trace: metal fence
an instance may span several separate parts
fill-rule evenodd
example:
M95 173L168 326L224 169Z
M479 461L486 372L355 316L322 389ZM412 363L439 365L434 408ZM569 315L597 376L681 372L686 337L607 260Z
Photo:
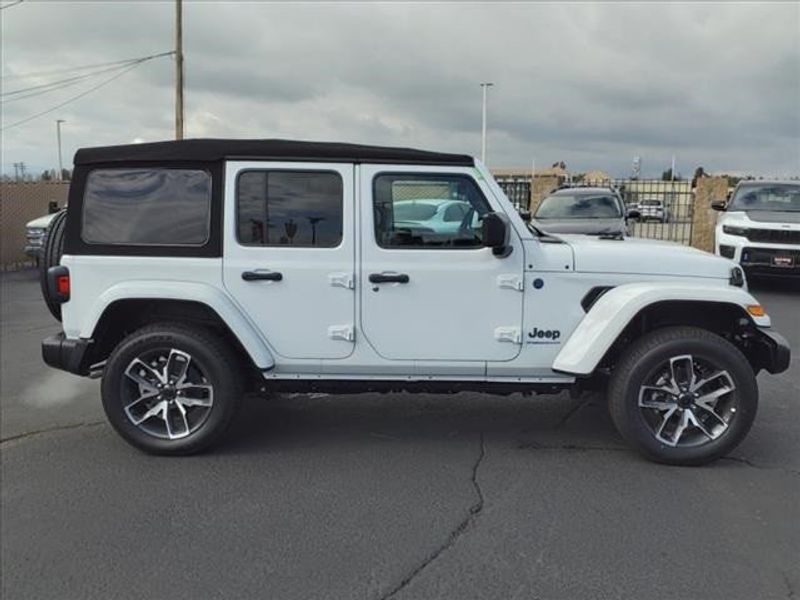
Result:
M691 241L694 201L694 194L689 181L633 180L615 180L610 183L617 188L629 209L637 209L641 216L632 222L631 236L672 241L688 245Z
M689 181L638 180L624 179L612 179L600 181L573 181L570 185L585 187L587 186L614 187L621 195L627 207L639 211L640 217L630 222L630 234L635 237L672 241L688 245L691 241L694 199L694 194ZM527 209L531 193L531 177L522 176L496 175L495 179L517 209Z
M511 202L512 202L517 210L528 210L531 194L531 176L518 176L496 175L495 179Z

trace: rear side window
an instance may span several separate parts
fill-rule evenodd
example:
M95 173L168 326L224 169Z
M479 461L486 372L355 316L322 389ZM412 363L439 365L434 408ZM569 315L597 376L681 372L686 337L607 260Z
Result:
M276 171L255 170L242 172L238 177L236 194L237 210L237 239L242 245L332 248L341 245L343 229L343 181L338 173L323 171Z
M201 246L209 240L212 183L210 173L202 170L145 168L141 169L97 169L88 174L83 206L81 239L90 244Z

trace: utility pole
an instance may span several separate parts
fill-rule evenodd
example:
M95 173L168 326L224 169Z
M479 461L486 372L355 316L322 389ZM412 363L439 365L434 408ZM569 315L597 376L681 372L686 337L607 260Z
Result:
M182 17L182 0L176 0L175 45L176 76L175 105L175 138L180 141L184 136L184 113L183 90L184 85L183 78Z
M61 141L61 124L67 121L61 119L57 119L56 122L57 135L58 153L58 169L57 180L62 182L63 178L62 148Z
M487 89L495 84L488 82L480 83L482 90L482 127L481 150L481 160L485 165L486 159L486 146L487 124Z

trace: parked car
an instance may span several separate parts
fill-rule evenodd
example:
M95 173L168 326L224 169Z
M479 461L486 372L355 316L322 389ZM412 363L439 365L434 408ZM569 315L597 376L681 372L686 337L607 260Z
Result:
M642 222L646 221L653 220L665 223L669 222L670 218L670 214L665 202L663 200L654 198L644 198L638 202L639 217Z
M471 204L458 200L428 199L410 199L395 202L393 206L393 215L395 227L399 228L406 227L419 232L427 232L439 234L452 234L458 231L464 225L464 220L470 212Z
M39 259L46 239L47 231L56 213L46 215L42 216L30 221L26 225L26 244L24 248L25 254L31 257Z
M715 254L737 261L749 274L768 275L800 275L800 182L760 181L744 181L737 185L731 196L730 202L715 202L711 206L722 213L718 218L715 233Z
M746 286L741 268L732 261L693 249L650 240L546 234L522 219L483 164L466 155L360 145L263 140L185 140L78 150L68 211L55 219L46 250L45 298L64 330L42 341L43 358L48 365L81 375L102 377L101 398L108 420L125 440L146 452L184 455L210 447L225 434L245 391L319 391L347 394L368 391L536 393L606 389L613 421L627 442L655 461L696 465L728 453L747 435L758 404L757 372L782 373L790 363L790 349ZM410 189L425 189L426 198L467 202L471 212L457 231L432 238L408 236L393 218L396 206L402 214Z
M533 222L539 229L551 233L579 233L593 235L628 235L628 218L637 218L639 214L637 209L627 209L617 192L612 189L596 187L578 188L567 187L555 191L543 199L533 215Z

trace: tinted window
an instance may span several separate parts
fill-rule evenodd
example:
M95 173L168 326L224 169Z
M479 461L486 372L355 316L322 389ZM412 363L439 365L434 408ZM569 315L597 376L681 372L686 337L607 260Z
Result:
M458 202L452 204L446 209L443 217L445 221L451 222L456 221L460 222L469 210L470 206L465 203Z
M238 176L237 189L238 242L246 245L312 247L335 247L341 243L343 226L343 183L339 174L328 172L294 171L247 171Z
M91 172L87 178L82 217L82 238L86 243L145 245L203 245L209 237L211 194L211 175L206 171L182 169L99 169Z
M539 219L608 218L622 217L619 202L615 196L609 195L575 194L577 195L559 194L550 196L544 199L536 212L535 217Z
M800 210L800 184L750 184L739 187L730 205L730 210L746 210L783 211L795 212Z
M490 211L489 204L474 181L469 177L461 175L386 174L377 176L374 181L374 205L376 242L382 247L391 248L425 247L466 248L482 246L481 236L482 217Z

